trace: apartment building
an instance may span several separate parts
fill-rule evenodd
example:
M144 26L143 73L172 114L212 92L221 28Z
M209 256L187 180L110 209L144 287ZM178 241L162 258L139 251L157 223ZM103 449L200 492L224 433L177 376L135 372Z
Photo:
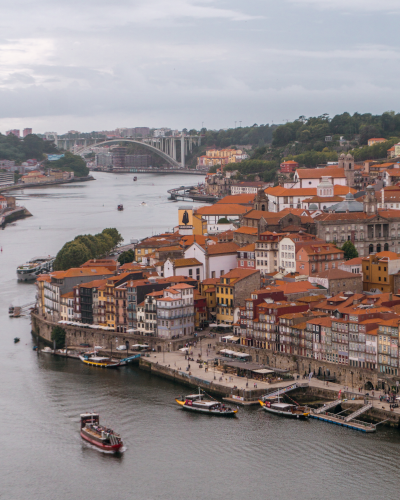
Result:
M183 283L169 287L163 290L163 296L156 299L157 309L157 337L168 339L194 334L194 287Z

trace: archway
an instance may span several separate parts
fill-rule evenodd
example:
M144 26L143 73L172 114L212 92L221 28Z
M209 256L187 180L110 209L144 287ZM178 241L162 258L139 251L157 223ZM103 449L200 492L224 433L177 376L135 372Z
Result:
M368 381L366 381L364 386L366 390L374 390L374 386L373 386L372 382Z
M384 245L384 251L389 251L389 245L390 244L386 243Z
M373 253L374 249L374 248L373 244L370 244L369 247L369 254Z
M376 247L376 251L377 253L381 252L381 245L379 242Z

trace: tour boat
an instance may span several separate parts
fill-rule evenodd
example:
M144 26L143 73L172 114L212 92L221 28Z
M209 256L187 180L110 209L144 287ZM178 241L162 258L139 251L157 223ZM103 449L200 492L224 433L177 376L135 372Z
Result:
M16 337L14 339L14 343L18 343L20 340L20 338Z
M99 414L95 413L85 413L80 415L81 427L80 434L83 439L100 448L106 451L118 452L123 445L120 435L116 433L111 429L99 424Z
M53 265L55 257L48 256L46 257L36 257L26 263L22 265L17 267L17 277L19 281L24 281L35 280L38 275L49 272L53 271Z
M281 403L278 398L277 402L267 400L264 402L259 400L260 405L261 405L263 410L272 413L282 416L287 417L301 419L308 419L310 413L307 407L299 406L292 404Z
M235 417L238 410L234 410L231 408L215 400L206 399L205 394L197 394L187 395L183 401L177 398L175 400L182 408L183 410L206 414L211 415L227 417Z
M97 356L96 353L90 355L90 353L86 353L82 355L79 355L79 359L84 363L88 365L93 366L105 368L118 368L121 364L120 360L114 360L109 357Z
M119 212L120 211L123 211L124 209L122 204L119 204L117 208Z

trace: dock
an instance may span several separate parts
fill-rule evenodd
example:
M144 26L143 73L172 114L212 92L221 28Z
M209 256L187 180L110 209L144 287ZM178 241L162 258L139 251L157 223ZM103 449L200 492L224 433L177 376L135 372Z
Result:
M363 432L368 433L376 432L376 425L369 423L356 420L346 421L347 417L342 416L338 414L327 413L319 413L314 412L310 413L310 418L312 418L351 429Z

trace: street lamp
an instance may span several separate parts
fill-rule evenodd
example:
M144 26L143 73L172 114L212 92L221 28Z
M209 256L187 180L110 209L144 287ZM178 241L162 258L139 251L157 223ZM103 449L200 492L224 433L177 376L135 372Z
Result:
M353 378L354 372L353 371L349 372L351 373L352 379L352 393L353 391Z

